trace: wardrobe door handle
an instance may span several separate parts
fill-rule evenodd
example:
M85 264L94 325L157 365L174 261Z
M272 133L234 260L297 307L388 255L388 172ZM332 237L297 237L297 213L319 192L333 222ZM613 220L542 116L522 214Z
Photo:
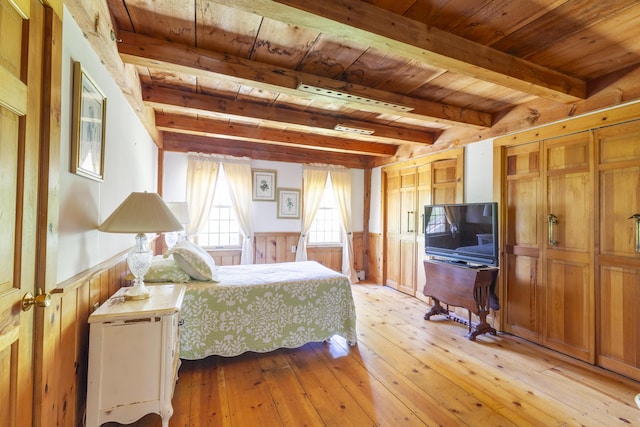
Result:
M640 253L640 214L637 213L628 218L630 219L634 219L635 221L635 251L636 253Z
M411 217L414 213L414 211L407 211L407 233L413 233L414 231L411 226L412 223L411 218Z
M557 246L558 242L555 238L555 226L558 222L557 216L553 214L549 214L547 217L548 227L548 244L551 246Z

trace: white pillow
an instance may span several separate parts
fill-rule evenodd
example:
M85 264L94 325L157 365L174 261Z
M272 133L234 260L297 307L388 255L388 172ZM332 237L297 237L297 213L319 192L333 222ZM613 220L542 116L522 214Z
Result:
M176 262L189 276L196 280L207 281L214 280L216 268L215 262L208 252L187 239L177 244L163 256L167 257L172 254Z
M153 257L150 268L144 277L144 281L149 283L154 282L173 282L180 283L189 282L191 279L190 275L188 274L180 267L172 256L164 257L159 255ZM133 280L134 278L133 274L129 273L125 278L128 280Z

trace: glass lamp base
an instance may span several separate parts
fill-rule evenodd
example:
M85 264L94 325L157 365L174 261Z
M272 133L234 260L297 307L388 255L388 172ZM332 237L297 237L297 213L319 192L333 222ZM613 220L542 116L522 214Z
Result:
M144 281L139 283L136 283L125 292L124 296L125 300L141 300L146 299L150 297L150 292L148 288L144 285Z
M135 277L133 285L125 293L125 300L139 300L149 298L150 292L144 284L144 277L150 267L152 258L152 252L148 249L146 235L141 233L136 236L136 246L128 253L127 261L129 268Z

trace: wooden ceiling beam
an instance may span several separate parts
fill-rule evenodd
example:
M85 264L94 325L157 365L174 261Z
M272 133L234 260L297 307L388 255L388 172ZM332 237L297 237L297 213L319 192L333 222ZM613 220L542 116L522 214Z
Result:
M368 156L345 153L324 152L320 158L317 150L292 147L280 150L274 150L265 144L252 142L214 138L204 136L163 132L164 150L178 152L195 152L227 155L239 157L248 157L255 160L277 161L307 164L318 163L341 165L349 168L364 169L368 168L372 157Z
M537 96L565 103L578 101L587 97L586 81L575 78L438 29L393 13L360 0L319 1L315 0L212 0L217 3L304 28L309 28L382 51L390 51L403 57Z
M229 139L252 142L261 142L267 145L274 145L300 147L304 147L308 149L368 155L373 156L393 156L397 149L396 145L385 144L324 136L305 133L279 130L240 124L231 124L218 120L202 118L197 118L157 112L155 118L156 125L158 129L171 132L215 137L221 139Z
M120 30L118 48L122 60L126 63L174 73L180 73L215 79L223 79L235 83L269 91L376 113L387 114L418 120L449 125L487 128L492 126L492 115L488 113L410 97L377 89L322 77L198 48L145 36ZM369 103L354 102L347 97L331 97L321 93L297 89L304 84L349 95L353 98L360 97L377 101ZM412 111L403 111L391 108L387 104L411 107Z
M309 131L319 128L324 132L337 137L345 137L345 132L334 131L335 126L341 124L355 128L373 130L373 135L362 137L372 141L384 141L397 144L406 142L428 144L433 144L436 138L436 132L427 130L417 130L387 125L316 113L295 110L267 105L255 102L232 100L218 96L200 94L155 86L143 85L142 90L143 99L148 106L159 108L175 107L185 112L197 114L205 114L212 117L229 119L238 118L267 122L297 126L301 129Z

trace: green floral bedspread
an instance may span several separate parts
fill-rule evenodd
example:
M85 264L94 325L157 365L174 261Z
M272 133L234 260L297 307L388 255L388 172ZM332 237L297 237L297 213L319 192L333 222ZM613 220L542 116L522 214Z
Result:
M352 345L356 343L356 314L350 284L347 277L312 261L287 263L222 266L217 269L217 282L188 282L181 314L183 322L180 332L180 357L184 359L201 359L210 355L233 356L249 351L267 352L280 348L297 348L309 342L324 341L337 334L343 337Z

